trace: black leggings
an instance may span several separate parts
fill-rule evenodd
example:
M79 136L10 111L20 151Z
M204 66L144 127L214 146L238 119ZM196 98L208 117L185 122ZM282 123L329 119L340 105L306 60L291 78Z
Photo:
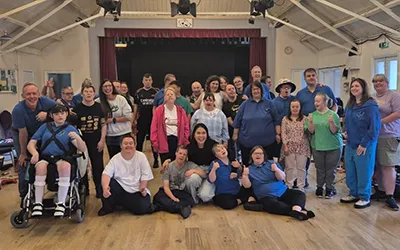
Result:
M187 192L183 190L171 190L174 196L180 200L179 202L176 202L169 198L162 187L161 187L158 192L154 195L153 203L161 207L161 210L166 211L172 213L180 213L182 207L190 206L194 206L196 204L195 203L190 193Z
M247 189L242 186L239 191L236 195L228 194L219 194L214 196L213 199L215 205L224 209L231 209L235 208L239 205L237 199L241 200L241 204L246 203L251 196L254 197L253 193L252 188L247 188Z
M95 186L97 195L102 195L103 193L101 182L101 178L104 168L103 155L103 151L99 152L97 149L97 144L100 139L99 137L98 140L86 139L84 136L84 140L88 146L89 144L90 146L86 148L88 148L88 152L91 163L92 169L93 179Z
M169 152L167 153L160 153L161 163L162 164L163 164L165 160L169 159L172 161L174 161L176 157L175 155L178 145L178 137L170 135L170 136L167 137L168 148Z
M137 128L138 132L137 133L137 141L136 150L142 152L143 152L143 145L146 139L146 135L150 135L151 120L150 119L150 123L146 122L144 122L139 119L138 121ZM158 165L158 153L154 151L153 146L152 149L154 160L154 165Z
M291 189L287 189L283 195L277 198L275 197L266 197L262 198L257 202L263 205L263 209L267 212L273 214L283 215L287 215L292 211L292 207L298 205L296 206L300 206L303 210L305 207L306 200L306 196L302 191Z
M110 187L111 196L107 198L102 197L102 201L103 207L101 208L108 212L113 212L116 208L117 204L121 206L125 209L137 215L141 215L151 213L151 202L149 193L144 198L140 192L130 193L126 192L118 182L112 178L109 185Z

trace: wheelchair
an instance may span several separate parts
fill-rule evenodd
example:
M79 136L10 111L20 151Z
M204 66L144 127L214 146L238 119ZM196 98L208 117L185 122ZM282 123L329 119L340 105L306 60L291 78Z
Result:
M48 161L46 182L48 191L43 198L43 215L48 212L54 212L57 201L58 181L58 175L55 163L60 159L65 159L65 157L71 157L68 162L72 162L71 166L70 185L65 203L66 207L65 215L68 215L70 220L74 214L76 223L83 223L85 217L86 187L81 179L87 174L88 158L86 153L78 152L75 148L75 150L66 154L66 156L58 157L50 156ZM30 159L29 159L25 178L28 183L28 191L27 193L21 202L21 210L13 213L10 219L11 224L16 228L28 228L29 220L32 216L31 215L35 198L35 188L34 184L35 178L35 165L30 163ZM45 198L49 192L56 193L50 198Z

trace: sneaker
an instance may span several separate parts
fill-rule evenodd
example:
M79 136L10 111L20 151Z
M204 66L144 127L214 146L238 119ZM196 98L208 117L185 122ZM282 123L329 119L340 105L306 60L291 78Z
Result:
M334 196L335 195L333 190L329 189L326 189L325 194L325 198L328 199L332 199Z
M378 200L376 201L382 200L386 200L387 196L386 198L386 194L385 192L380 190L376 190L374 194L371 195L370 199L373 200Z
M188 206L182 207L181 210L181 214L184 219L188 218L191 214L191 207L190 205Z
M323 196L324 190L322 187L318 187L315 193L316 196L320 198L324 197Z
M369 207L371 204L370 200L358 200L354 205L355 208L359 209L363 209Z
M343 203L354 203L359 201L359 198L355 197L351 195L348 195L340 199L340 202Z
M33 216L31 217L42 216L43 212L43 204L41 203L35 203L36 204L33 204L32 215Z
M54 214L54 217L63 217L65 212L65 208L66 209L64 204L62 203L57 203L56 206Z
M392 197L394 196L390 196L388 197L387 197L386 201L386 205L394 211L399 211L399 207L396 202L396 200Z

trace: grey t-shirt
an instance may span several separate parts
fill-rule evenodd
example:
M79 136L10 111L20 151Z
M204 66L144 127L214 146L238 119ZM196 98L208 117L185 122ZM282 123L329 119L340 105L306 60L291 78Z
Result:
M195 169L202 169L199 166L192 162L188 161L187 160L182 168L177 167L177 166L174 161L169 164L167 168L164 172L162 176L162 180L169 180L169 186L171 190L183 190L185 187L185 178L186 180L185 174L188 170Z

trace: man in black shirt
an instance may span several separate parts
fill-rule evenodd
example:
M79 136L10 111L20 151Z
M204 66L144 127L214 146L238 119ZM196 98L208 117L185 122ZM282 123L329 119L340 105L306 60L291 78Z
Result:
M153 80L152 79L152 74L146 73L143 77L142 84L143 82L143 87L137 90L134 99L135 103L134 114L134 120L135 122L137 117L137 128L138 132L137 137L137 143L136 150L143 152L143 144L146 138L146 135L150 135L150 129L152 120L154 99L155 94L160 90L152 87ZM154 151L152 147L154 159L154 163L153 167L158 169L158 153Z
M228 123L228 127L230 138L232 138L233 133L233 129L232 125L236 115L237 115L240 106L244 100L242 97L237 95L235 86L229 83L226 87L226 91L225 91L228 97L228 99L223 105L223 113L226 115ZM237 153L234 145L234 141L231 139L229 139L228 144L228 151L229 159L233 161L234 160L240 160L236 158Z
M87 146L92 168L93 179L96 189L96 197L101 199L103 192L101 182L101 176L104 169L103 155L103 151L105 143L105 139L107 131L107 127L105 123L105 117L100 103L94 101L95 93L95 89L92 85L88 85L83 88L82 93L83 98L82 103L80 103L72 110L76 113L77 119L77 128L81 131L83 140L84 140ZM87 192L88 192L88 176L83 177L83 183L85 183Z

